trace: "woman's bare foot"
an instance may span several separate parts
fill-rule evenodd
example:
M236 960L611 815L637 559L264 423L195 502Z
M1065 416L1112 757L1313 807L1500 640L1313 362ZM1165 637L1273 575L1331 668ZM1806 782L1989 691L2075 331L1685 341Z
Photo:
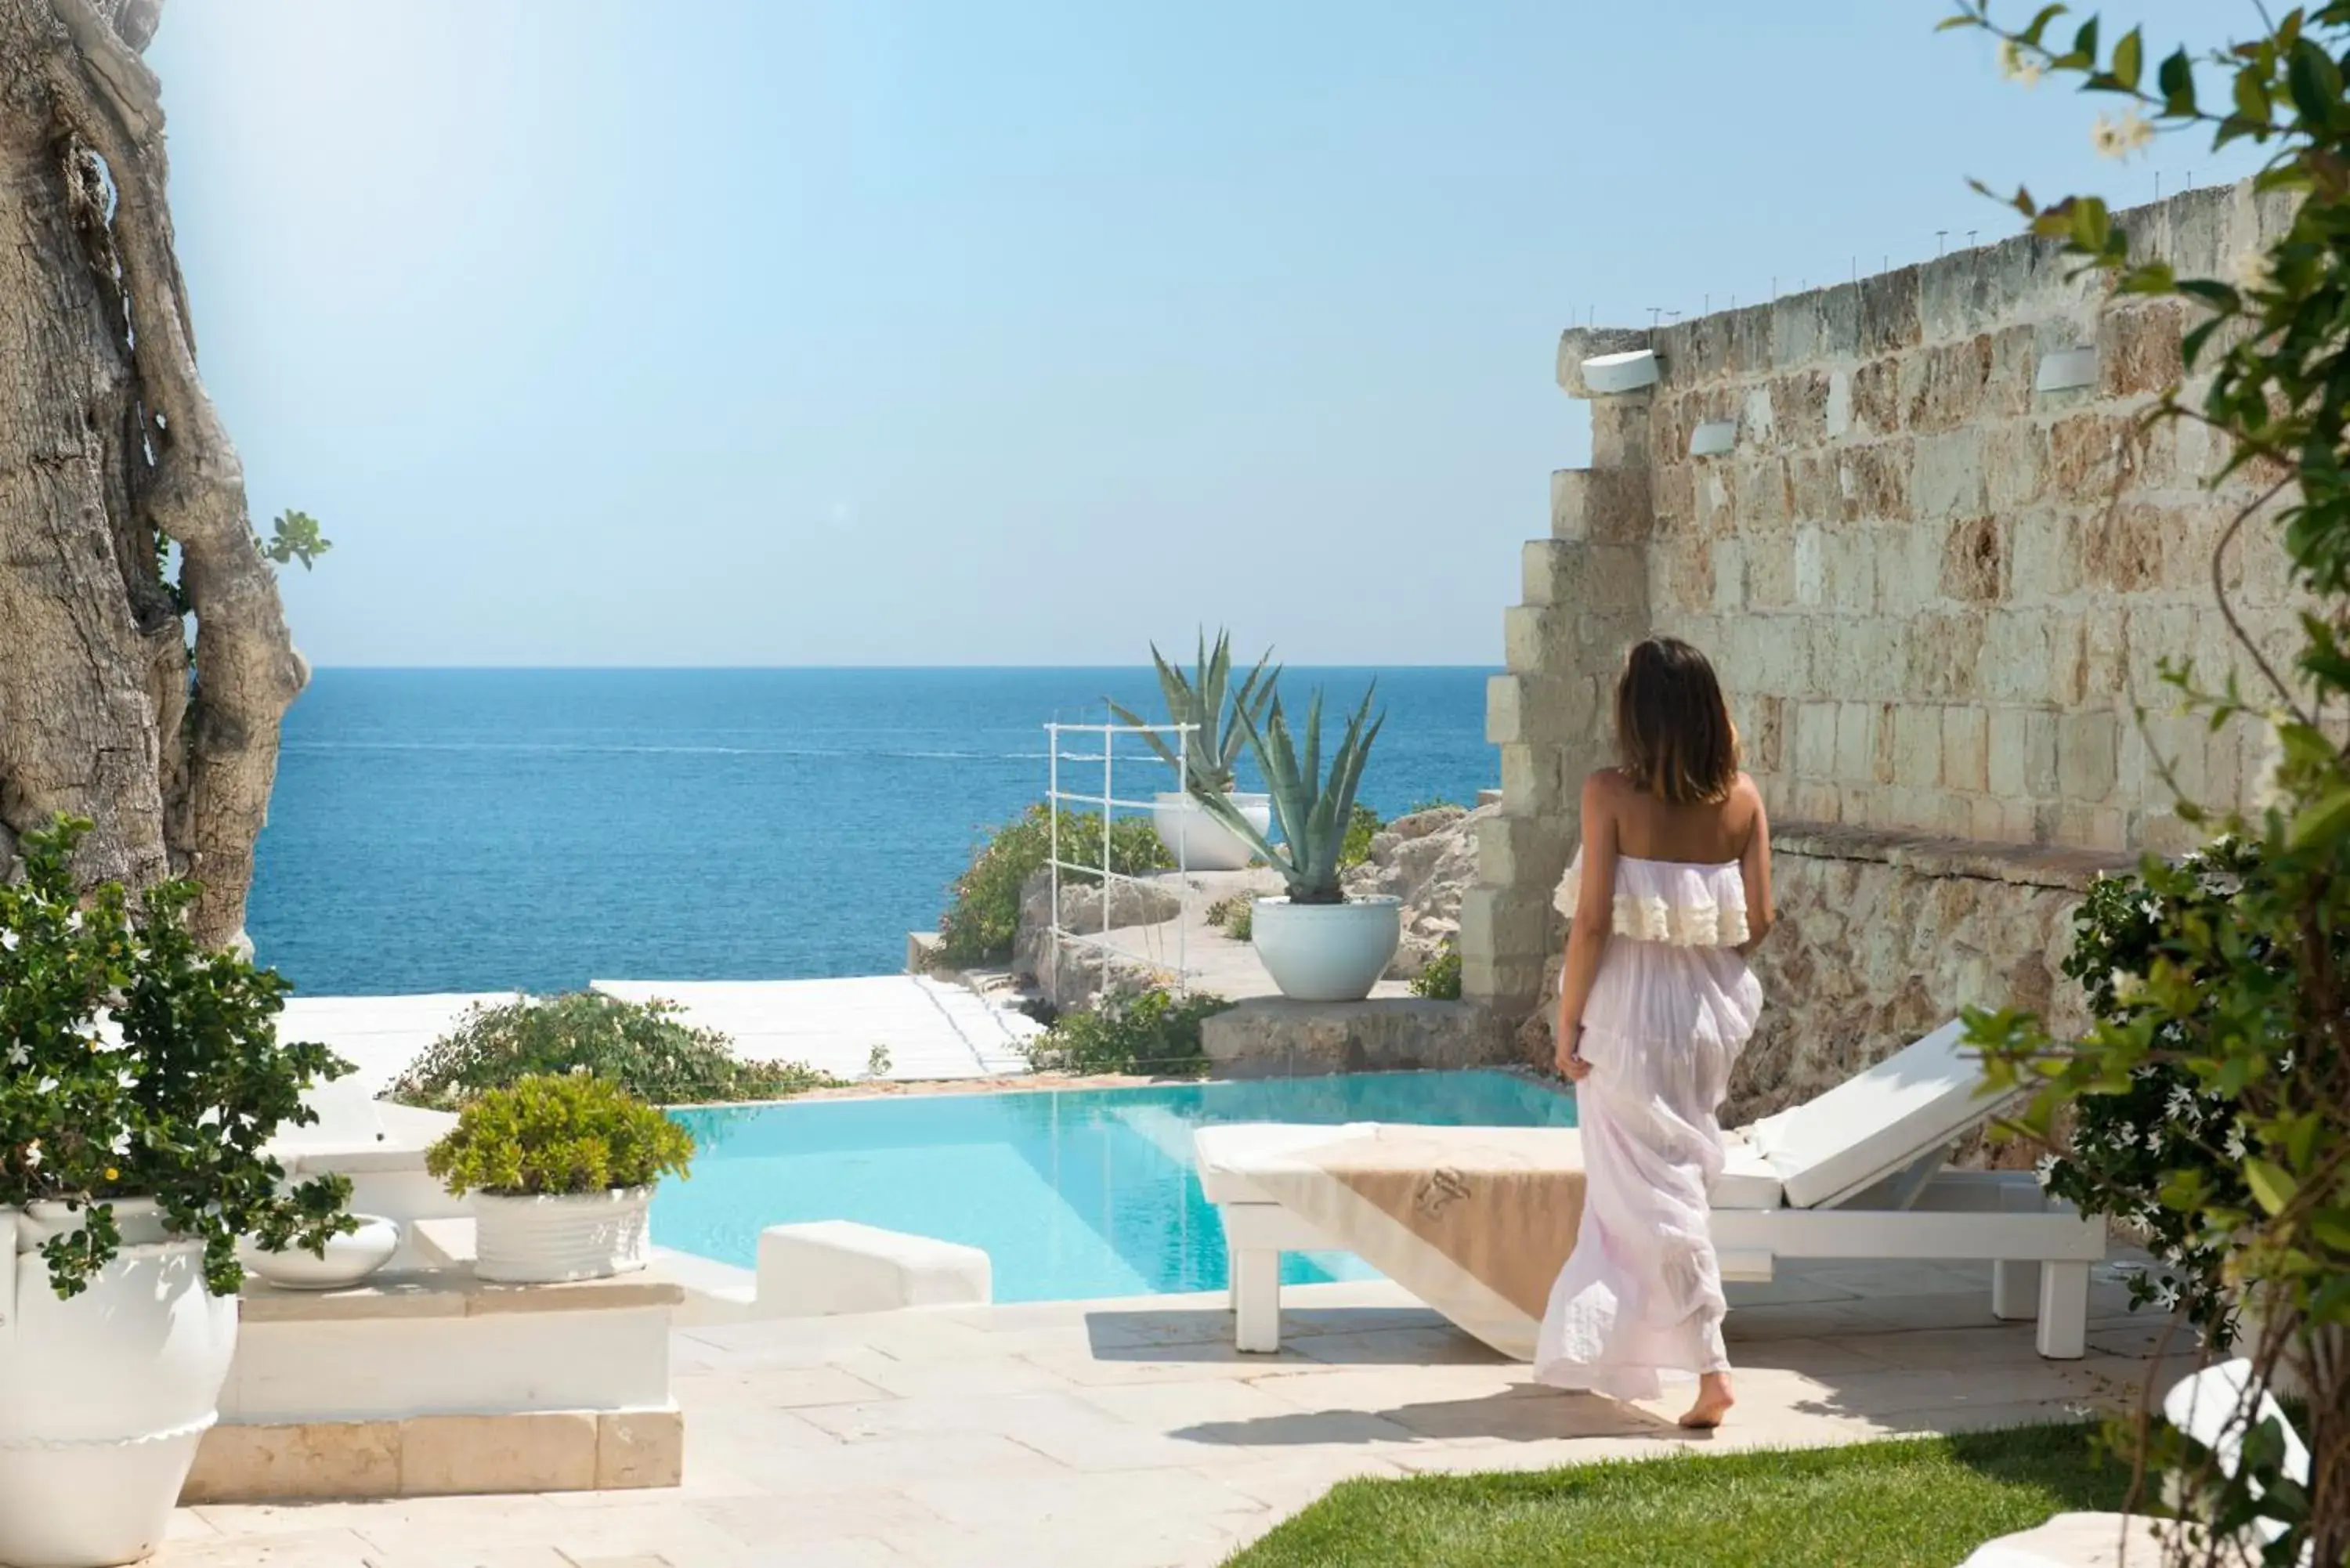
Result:
M1697 1399L1690 1408L1679 1418L1678 1424L1685 1429L1711 1429L1719 1427L1735 1402L1729 1375L1725 1373L1708 1373L1700 1376Z

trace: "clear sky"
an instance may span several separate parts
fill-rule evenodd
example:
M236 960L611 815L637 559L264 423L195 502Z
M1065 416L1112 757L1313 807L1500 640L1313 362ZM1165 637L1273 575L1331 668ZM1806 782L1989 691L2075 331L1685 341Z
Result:
M153 50L171 116L175 216L208 379L244 454L256 517L293 505L317 514L336 547L313 576L287 572L296 639L317 664L1130 664L1204 620L1298 662L1496 663L1523 540L1546 531L1548 471L1584 460L1579 414L1552 380L1556 334L1572 317L1629 324L1865 271L2009 232L2013 218L1965 189L1965 176L2135 200L2221 174L2205 142L2167 141L2126 166L2091 154L2093 101L2001 81L1983 39L1932 32L1944 0L171 0ZM2145 0L2108 14L2214 43L2250 0Z

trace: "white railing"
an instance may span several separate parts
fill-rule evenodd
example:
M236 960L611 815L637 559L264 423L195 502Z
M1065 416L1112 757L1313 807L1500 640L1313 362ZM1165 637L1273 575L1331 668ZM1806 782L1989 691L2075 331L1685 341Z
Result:
M1121 735L1173 736L1177 791L1188 801L1191 792L1190 750L1196 724L1146 725L1048 722L1048 802L1051 883L1050 928L1053 995L1060 996L1059 964L1065 942L1092 948L1106 955L1166 968L1148 952L1132 951L1111 940L1113 888L1118 882L1154 887L1156 879L1117 871L1113 864L1113 832L1118 810L1156 812L1156 801L1123 798L1116 793L1117 739ZM1100 877L1100 931L1089 934L1066 928L1063 922L1062 874L1066 870ZM1065 858L1062 822L1064 805L1098 808L1101 819L1098 864ZM1102 770L1099 794L1064 789L1062 763L1084 763L1098 761ZM1173 974L1177 994L1188 992L1184 919L1179 904ZM1188 833L1178 835L1174 846L1179 902L1189 888ZM1064 735L1084 735L1097 740L1099 753L1063 751ZM1164 757L1129 756L1127 762L1167 766ZM1081 853L1084 846L1072 844L1071 853Z

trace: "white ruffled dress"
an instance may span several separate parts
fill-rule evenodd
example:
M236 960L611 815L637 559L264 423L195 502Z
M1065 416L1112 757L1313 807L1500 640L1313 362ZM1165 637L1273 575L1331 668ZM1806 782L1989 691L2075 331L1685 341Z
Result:
M1695 865L1620 857L1617 862L1611 935L1584 1013L1581 1054L1593 1069L1575 1089L1588 1185L1575 1246L1552 1292L1539 1337L1534 1373L1544 1383L1628 1399L1658 1397L1665 1378L1729 1369L1721 1330L1726 1308L1710 1232L1708 1192L1725 1159L1717 1115L1736 1055L1752 1033L1762 1007L1762 989L1735 948L1749 938L1743 879L1739 864ZM1580 855L1556 890L1556 907L1572 918L1581 891Z

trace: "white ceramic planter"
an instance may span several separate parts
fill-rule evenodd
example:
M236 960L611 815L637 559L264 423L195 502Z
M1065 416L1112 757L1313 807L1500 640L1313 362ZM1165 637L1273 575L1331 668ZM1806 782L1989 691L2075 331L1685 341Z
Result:
M584 1195L503 1196L484 1192L473 1195L476 1239L475 1275L484 1281L515 1283L558 1282L606 1277L645 1268L650 1255L649 1209L653 1189L649 1185Z
M368 1215L355 1215L360 1225L354 1233L329 1238L320 1256L297 1247L276 1252L265 1251L247 1240L239 1244L239 1260L248 1272L276 1287L300 1290L330 1290L356 1285L385 1264L398 1250L401 1235L398 1225L390 1219Z
M1192 798L1181 792L1162 792L1154 796L1153 825L1159 837L1178 866L1191 871L1237 870L1247 867L1255 851ZM1270 795L1259 793L1233 793L1227 796L1259 835L1270 836L1272 818ZM1079 852L1066 857L1083 863L1087 857L1081 846Z
M1302 1001L1350 1002L1365 999L1394 957L1400 940L1400 901L1393 896L1379 896L1333 905L1295 905L1285 897L1254 899L1251 939L1260 959L1284 997Z
M121 1254L71 1300L54 1294L39 1241L80 1227L79 1214L41 1203L25 1214L0 1209L0 1259L9 1276L0 1282L0 1561L16 1568L95 1568L140 1561L159 1548L203 1434L212 1424L236 1341L237 1303L204 1291L200 1243L168 1239L152 1201L122 1199L112 1204L124 1243Z

